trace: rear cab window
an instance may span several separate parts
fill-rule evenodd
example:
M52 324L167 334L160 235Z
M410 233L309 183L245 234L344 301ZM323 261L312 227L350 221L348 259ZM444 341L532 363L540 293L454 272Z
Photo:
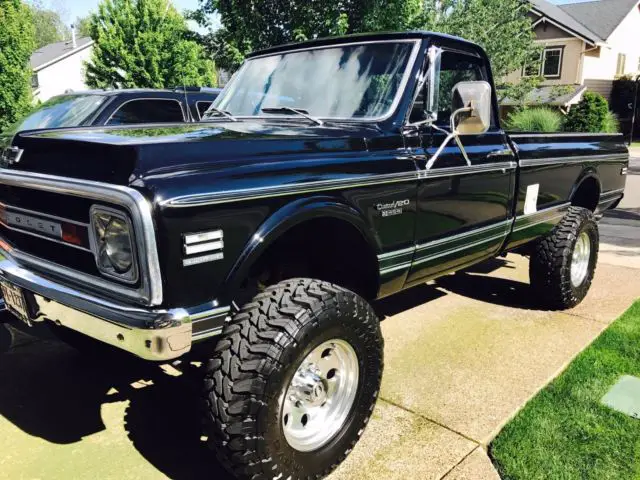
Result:
M106 123L108 125L122 125L148 123L169 123L184 122L185 119L181 103L173 99L135 99L123 103L112 115Z

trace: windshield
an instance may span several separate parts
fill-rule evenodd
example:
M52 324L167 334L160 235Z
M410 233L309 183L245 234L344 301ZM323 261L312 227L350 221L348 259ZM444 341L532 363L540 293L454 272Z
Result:
M384 117L391 113L407 81L409 65L416 42L391 42L359 44L295 51L249 59L212 106L235 116L267 116L265 110L282 115L285 108L294 108L314 117L333 119L367 119Z
M23 119L14 125L14 130L17 131L35 129L69 127L79 126L103 104L107 97L100 95L62 95L54 97L38 106L36 109Z

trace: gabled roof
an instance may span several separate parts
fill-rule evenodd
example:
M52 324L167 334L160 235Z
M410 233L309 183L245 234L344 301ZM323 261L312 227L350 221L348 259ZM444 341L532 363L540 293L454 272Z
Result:
M608 39L609 37L633 8L638 4L638 0L599 0L593 1L558 5L558 7L582 24L587 26L595 33L604 39Z
M553 4L546 0L530 0L533 11L571 33L593 45L600 43L605 43L610 36L634 7L638 4L639 0L596 0L558 4ZM561 0L565 2L569 0Z
M539 14L560 25L560 27L565 29L576 36L581 38L591 44L604 43L605 39L576 19L560 7L545 0L530 0L533 8L534 12Z
M30 58L30 63L31 67L35 72L50 64L62 59L88 47L93 44L93 40L89 37L82 37L77 39L75 48L73 48L71 41L65 41L49 44L42 47L35 51Z

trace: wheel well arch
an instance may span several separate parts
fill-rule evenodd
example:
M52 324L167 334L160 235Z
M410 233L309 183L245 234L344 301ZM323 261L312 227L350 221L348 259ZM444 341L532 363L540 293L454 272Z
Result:
M231 269L226 282L232 292L251 290L253 283L267 285L285 278L309 277L332 282L352 290L370 300L376 298L379 288L379 272L377 254L380 250L379 244L361 212L349 205L329 198L320 197L300 200L287 205L270 216L258 229L248 242L236 263Z
M576 184L570 197L571 205L586 208L594 212L598 205L602 188L600 180L595 174L591 173L584 176Z

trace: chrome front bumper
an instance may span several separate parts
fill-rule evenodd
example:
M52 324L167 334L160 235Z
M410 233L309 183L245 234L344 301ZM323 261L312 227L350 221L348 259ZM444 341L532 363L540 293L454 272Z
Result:
M178 308L166 310L145 309L121 304L85 293L57 282L52 281L19 265L11 259L6 258L0 262L0 278L33 294L38 312L34 322L48 320L86 335L100 341L129 352L144 359L160 361L174 359L190 351L193 340L215 335L221 330L221 326L229 311L228 307L214 308L214 303L191 309ZM198 328L194 329L194 325L206 325L208 329Z

